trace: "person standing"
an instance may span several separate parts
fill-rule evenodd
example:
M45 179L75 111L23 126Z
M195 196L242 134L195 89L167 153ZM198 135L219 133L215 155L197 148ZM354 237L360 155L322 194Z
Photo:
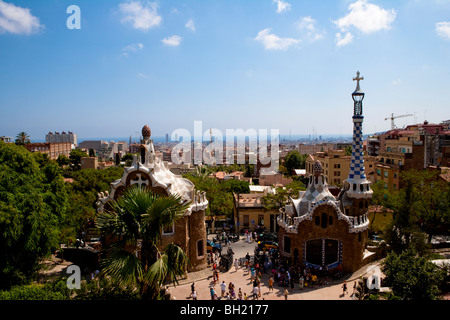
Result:
M210 290L211 301L212 300L214 300L215 292L213 287L211 285Z
M303 288L304 283L304 279L302 275L299 280L299 289L302 290Z
M224 297L227 285L226 287L225 281L224 280L220 285L221 291L221 297Z
M288 294L289 292L287 288L285 288L284 294L285 300L288 300Z
M273 293L273 288L274 280L272 276L270 276L268 282L269 287L269 291L272 291Z

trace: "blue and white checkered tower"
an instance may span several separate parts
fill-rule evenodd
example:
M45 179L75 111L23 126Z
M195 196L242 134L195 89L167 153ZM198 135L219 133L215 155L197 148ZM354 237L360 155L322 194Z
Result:
M354 125L353 134L353 141L352 148L351 165L348 179L346 180L347 184L347 197L359 199L367 199L372 197L373 192L370 187L370 182L366 178L364 163L363 144L363 136L362 125L364 118L363 113L362 102L365 96L364 92L361 91L360 86L360 81L365 79L361 77L359 70L357 73L357 77L353 79L357 84L356 90L351 94L354 101L354 112L353 121Z

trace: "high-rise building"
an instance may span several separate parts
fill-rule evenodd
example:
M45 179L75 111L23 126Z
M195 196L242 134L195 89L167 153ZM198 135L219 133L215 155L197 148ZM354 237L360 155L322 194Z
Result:
M70 131L66 132L64 131L61 133L55 131L53 134L53 132L49 132L46 136L46 143L65 143L69 142L74 146L78 146L77 135Z

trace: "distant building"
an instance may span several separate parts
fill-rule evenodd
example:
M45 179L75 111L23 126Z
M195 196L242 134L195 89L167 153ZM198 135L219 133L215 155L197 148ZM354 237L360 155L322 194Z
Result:
M292 183L294 179L284 177L284 175L280 173L273 173L271 174L260 174L259 179L259 185L264 186L285 186Z
M450 131L445 124L431 124L425 122L421 124L407 126L405 129L394 129L380 135L380 149L376 164L375 173L375 181L383 181L386 189L396 190L402 187L402 183L400 178L401 172L413 169L418 170L422 170L430 166L439 166L446 167L450 166Z
M13 139L12 137L0 136L0 140L6 143L13 143Z
M235 223L239 232L244 229L249 229L252 231L259 229L264 229L268 232L278 232L277 223L277 217L279 214L279 210L267 210L262 202L262 198L266 195L264 192L259 193L242 194L238 195L234 195L235 200L234 203Z
M68 142L62 142L60 143L35 143L25 144L24 146L28 151L33 152L39 152L45 154L47 154L51 160L56 160L61 155L65 155L63 156L69 157L70 153L72 149L72 143Z
M81 160L81 169L97 169L99 165L98 162L98 158L96 157L82 157Z
M79 144L79 149L84 149L90 151L88 150L92 149L97 152L101 149L103 144L107 144L107 142L106 141L98 140L87 140L89 141L84 141Z
M66 132L64 131L61 133L55 131L53 134L53 132L49 132L46 136L46 143L65 143L69 142L74 146L78 146L77 135L70 131Z
M304 144L300 144L298 148L299 153L302 155L306 154L309 155L314 154L317 152L325 152L329 150L331 150L335 148L334 144L330 143L324 143L320 144L309 144L311 145Z
M315 154L307 157L305 167L306 165L306 175L309 176L313 174L314 164L317 160L321 162L324 169L324 174L330 184L342 186L345 179L347 178L350 171L351 163L351 156L345 156L345 150L330 150L327 152L318 152ZM367 174L371 179L374 169L374 165L376 161L376 157L364 156L365 170Z

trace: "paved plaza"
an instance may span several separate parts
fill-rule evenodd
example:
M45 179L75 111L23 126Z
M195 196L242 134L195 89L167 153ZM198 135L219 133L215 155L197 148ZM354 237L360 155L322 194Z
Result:
M187 278L180 281L178 286L170 285L170 292L173 298L177 300L192 300L191 295L191 285L194 284L198 300L211 300L210 291L212 285L219 298L221 294L220 285L224 280L227 287L231 281L234 285L237 296L240 287L243 294L246 294L249 300L252 300L252 293L253 287L250 272L243 266L237 269L233 266L229 271L219 273L219 279L214 284L213 277L213 268L209 267L201 271L189 273ZM261 281L261 294L258 300L284 300L285 289L288 289L287 300L353 300L352 294L354 282L361 278L373 264L370 264L352 274L348 274L339 280L331 280L329 283L314 287L307 287L300 289L296 283L293 292L290 287L283 287L274 282L273 291L269 291L268 281L269 275L263 273ZM234 258L243 258L247 252L252 256L256 245L255 241L247 244L242 237L239 241L231 244L234 254ZM347 294L343 295L342 285L345 280L347 283ZM226 247L222 251L226 252Z

